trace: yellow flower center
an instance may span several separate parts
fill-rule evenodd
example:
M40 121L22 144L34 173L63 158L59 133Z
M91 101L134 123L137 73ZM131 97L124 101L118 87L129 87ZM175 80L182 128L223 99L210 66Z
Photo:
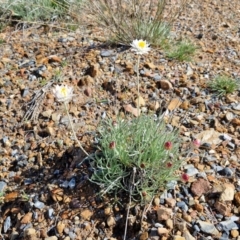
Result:
M139 47L141 48L145 48L146 44L144 41L140 41L138 44Z
M60 91L63 96L66 97L67 95L67 89L64 87L62 87Z

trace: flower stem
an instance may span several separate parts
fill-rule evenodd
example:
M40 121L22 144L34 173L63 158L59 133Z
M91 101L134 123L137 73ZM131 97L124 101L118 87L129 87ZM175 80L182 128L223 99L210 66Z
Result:
M137 62L137 70L136 68L137 74L137 89L138 93L137 91L138 96L137 105L137 111L139 117L140 114L140 98L139 87L140 89L139 82L139 69L140 59L140 55L138 55Z
M85 155L89 156L89 155L86 151L82 146L82 145L78 139L74 130L73 125L71 118L71 117L68 110L67 104L65 101L64 104L67 114L69 121L72 131L73 134L75 139L77 142L80 148L85 154Z

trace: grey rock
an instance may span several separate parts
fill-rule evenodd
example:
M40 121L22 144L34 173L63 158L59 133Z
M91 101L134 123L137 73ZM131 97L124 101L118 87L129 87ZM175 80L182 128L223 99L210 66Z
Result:
M207 222L199 220L197 222L199 225L202 232L213 235L218 235L219 233L219 232L214 225L214 224Z
M70 239L73 240L76 238L76 234L75 233L70 231L68 235L69 235Z
M116 52L112 50L102 50L100 53L101 57L111 57L116 55Z
M33 219L37 220L39 215L37 211L33 211Z
M69 37L68 36L67 41L71 42L75 40L75 38L73 37Z
M48 209L48 216L51 220L53 217L54 209L53 208L49 208L51 209Z
M223 170L223 167L218 165L214 165L216 164L212 165L212 168L216 171L218 172Z
M22 92L21 96L24 97L26 97L29 93L29 89L27 88L25 88Z
M26 160L22 160L24 161L18 161L17 164L19 167L24 167L28 165L28 161Z
M25 179L24 181L24 185L28 185L33 183L33 180L31 179Z
M177 185L177 181L173 180L172 180L168 182L166 186L167 186L168 189L174 190Z
M223 134L222 137L224 141L226 140L231 141L232 140L232 136L231 138L228 134Z
M197 174L197 177L200 178L200 177L206 179L207 177L207 176L206 172L201 172Z
M157 228L151 228L150 236L151 238L154 237L159 236L158 233Z
M110 72L114 72L115 69L114 66L110 66L109 69Z
M199 226L195 224L193 227L195 231L200 232L200 230Z
M229 231L233 229L238 229L238 226L234 221L230 220L226 220L228 221L223 221L219 223L219 224L223 231Z
M114 69L114 73L119 74L123 72L123 69L120 67L119 66L115 66Z
M5 220L4 223L3 230L5 234L7 232L10 227L11 229L11 224L12 226L11 221L11 219L9 215Z
M226 177L230 177L233 176L234 172L232 171L233 170L227 167L225 167L225 168L219 171L216 171L221 175Z
M156 74L153 76L153 80L158 81L159 81L163 78L158 74Z
M199 173L198 169L194 167L190 167L192 168L188 168L186 172L189 176L193 176Z
M229 232L223 232L222 236L218 239L220 240L229 240Z
M73 178L69 181L68 186L71 190L72 189L76 186L76 182L75 178Z
M32 60L24 62L19 65L19 68L26 68L32 66L30 67L35 66L36 63L35 60Z
M240 111L240 103L238 103L238 104L233 106L232 108L235 110Z
M12 156L15 156L18 152L19 150L18 149L14 149L11 153Z
M223 216L222 214L215 214L215 217L220 220L224 217Z
M156 223L154 224L155 228L163 228L164 226L163 225L159 223Z
M228 142L227 145L231 150L234 150L235 148L235 144L231 142Z
M168 197L168 194L166 190L165 190L160 197L160 199L164 199Z
M68 188L69 185L69 181L65 180L62 184L59 185L64 188Z
M2 139L4 145L6 145L6 144L8 141L8 137L6 136L5 135Z
M11 173L10 171L8 177L11 178L16 176L16 172L11 171Z
M192 164L188 164L184 165L184 167L185 171L186 170L190 168L193 168L195 166Z
M35 207L39 209L43 209L45 206L46 205L42 202L38 201L37 200L34 204Z
M3 181L0 181L0 193L4 191L4 190L7 185L7 183Z
M187 204L183 201L179 201L181 202L177 202L176 206L180 208L182 211L187 212L189 208L188 208Z
M46 71L47 69L48 68L44 65L42 65L38 67L38 70L42 71Z
M69 230L70 232L69 228L65 227L63 230L65 234L69 234Z
M67 38L60 37L58 40L58 42L64 43L67 42Z
M60 123L61 123L68 126L69 124L69 120L68 116L63 116L60 121Z
M198 217L203 221L206 221L206 218L202 215Z
M234 215L232 216L227 219L225 218L227 220L235 221L239 221L240 218L237 216Z
M31 74L28 76L28 80L30 81L34 81L38 79L37 78L35 75Z
M210 155L206 155L208 156L204 157L204 161L206 162L210 162L215 161L218 159L215 157Z

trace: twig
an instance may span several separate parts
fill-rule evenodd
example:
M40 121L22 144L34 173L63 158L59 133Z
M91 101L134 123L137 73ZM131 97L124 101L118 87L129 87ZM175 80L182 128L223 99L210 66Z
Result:
M85 154L85 155L89 156L89 155L82 146L82 145L78 139L75 132L71 118L71 117L68 110L67 104L64 100L64 105L66 110L69 121L72 131L73 134L75 139L77 142L80 148Z
M29 108L26 112L21 122L31 120L36 120L38 118L39 112L39 107L41 104L46 94L46 93L51 86L52 86L52 82L51 81L48 83L39 90L35 92L35 94L30 102L26 103L25 106L29 106Z
M139 117L140 114L140 98L139 87L140 89L139 84L139 69L140 59L140 55L138 55L137 62L137 71L136 69L137 73L137 90L138 94L137 109L137 113Z
M135 180L136 168L135 166L133 169L132 182L130 182L130 187L129 200L129 204L128 206L126 220L125 225L124 236L123 240L126 240L127 230L129 215L129 213L131 205L132 192Z

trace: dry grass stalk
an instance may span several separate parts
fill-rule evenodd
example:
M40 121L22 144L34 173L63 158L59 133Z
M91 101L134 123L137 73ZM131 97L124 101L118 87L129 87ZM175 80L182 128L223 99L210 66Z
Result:
M190 0L177 0L173 2L166 0L100 0L89 0L82 3L82 7L86 17L87 22L104 28L110 33L112 40L119 43L128 44L134 39L142 39L146 40L153 45L159 46L168 34L169 28L177 17L182 13L183 9Z

